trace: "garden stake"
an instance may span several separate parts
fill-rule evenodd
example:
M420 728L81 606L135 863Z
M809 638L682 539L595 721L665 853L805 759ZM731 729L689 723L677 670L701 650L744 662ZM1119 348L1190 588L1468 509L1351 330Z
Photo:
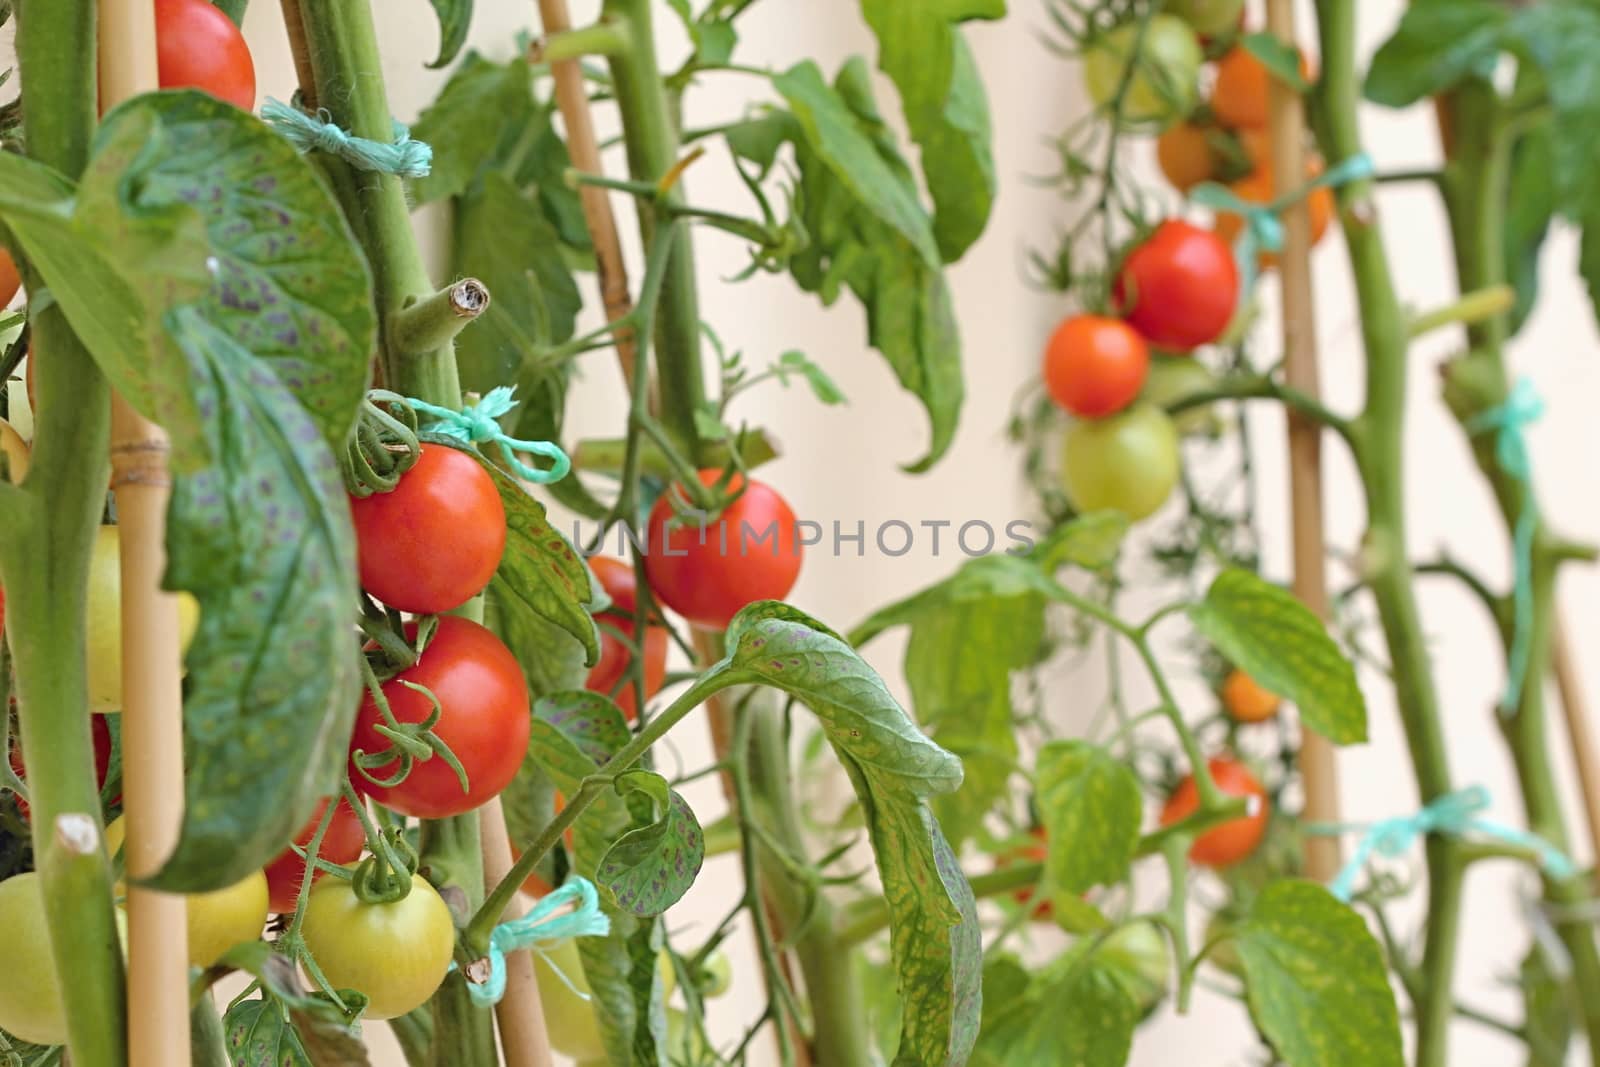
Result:
M1326 622L1329 612L1325 567L1326 551L1322 487L1321 424L1289 407L1287 416L1293 553L1293 593L1315 614ZM1310 261L1312 242L1309 202L1303 198L1284 212L1285 246L1280 257L1285 375L1288 386L1316 399L1320 391L1315 314ZM1272 77L1268 94L1275 195L1282 195L1297 184L1305 169L1303 101L1294 87ZM1303 818L1320 822L1338 822L1339 800L1336 754L1330 741L1303 727L1299 763L1305 796ZM1341 864L1338 838L1310 836L1305 841L1306 874L1324 882L1334 877ZM1269 31L1292 46L1296 36L1293 0L1269 0L1267 14Z
M1583 799L1593 859L1600 862L1600 754L1596 751L1590 711L1569 642L1565 618L1558 609L1553 626L1553 664L1565 724L1573 754Z
M177 843L182 817L184 790L181 679L177 596L160 588L165 565L165 518L171 487L167 464L169 444L163 431L113 394L111 458L120 531L122 636L124 791L127 829L129 1000L128 1017L130 1067L185 1067L190 1061L186 907L184 896L140 888L139 879L156 873ZM151 0L103 0L99 17L100 99L107 108L158 86L154 7Z
M516 952L506 955L506 996L494 1007L507 1067L555 1067L531 952ZM502 803L496 798L479 809L486 886L496 886L507 874L514 863ZM501 916L504 922L522 917L526 910L520 898L514 897Z

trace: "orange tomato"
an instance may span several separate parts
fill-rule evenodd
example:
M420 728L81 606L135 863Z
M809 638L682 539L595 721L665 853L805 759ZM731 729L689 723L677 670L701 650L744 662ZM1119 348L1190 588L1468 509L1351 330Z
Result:
M1083 418L1098 418L1114 414L1132 403L1144 384L1150 360L1148 346L1139 333L1120 319L1089 315L1073 315L1062 322L1049 339L1043 363L1043 375L1049 395L1067 412Z
M1275 717L1282 699L1276 694L1264 688L1242 669L1234 668L1226 678L1221 689L1221 696L1224 707L1231 718L1240 723L1259 723Z
M1269 815L1269 803L1265 789L1249 770L1233 758L1219 757L1208 760L1208 766L1217 786L1226 795L1250 798L1250 807L1244 815L1215 826L1198 836L1191 847L1188 857L1196 864L1217 868L1229 866L1242 860L1254 851L1264 837ZM1200 805L1198 788L1192 774L1180 782L1162 810L1161 825L1167 826L1186 818L1198 810Z
M1270 133L1264 128L1241 128L1234 131L1245 156L1249 161L1253 170L1271 166L1272 143Z
M1234 46L1217 62L1217 74L1210 103L1217 120L1224 126L1248 128L1266 127L1268 120L1268 89L1272 76L1265 64L1243 46ZM1301 76L1310 80L1311 69L1304 53L1299 52L1299 61Z
M1262 166L1250 175L1233 183L1229 187L1236 196L1249 203L1266 204L1275 198L1273 178L1270 166ZM1313 244L1317 243L1327 231L1333 218L1335 208L1332 191L1325 187L1318 187L1310 193L1306 200L1310 213ZM1230 245L1235 241L1244 224L1242 217L1229 212L1218 212L1213 227L1218 237ZM1262 250L1257 259L1262 270L1277 266L1278 261L1277 253ZM1307 181L1315 178L1322 170L1320 163L1311 160L1307 165Z
M1186 193L1195 186L1214 177L1219 163L1217 154L1208 140L1207 131L1201 126L1188 122L1181 122L1161 134L1156 143L1157 159L1162 172L1175 188Z
M9 254L4 248L0 248L0 309L8 305L20 287L20 277L17 267Z

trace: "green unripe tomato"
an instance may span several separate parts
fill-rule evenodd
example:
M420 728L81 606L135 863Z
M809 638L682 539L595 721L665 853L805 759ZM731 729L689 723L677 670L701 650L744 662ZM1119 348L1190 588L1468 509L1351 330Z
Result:
M1074 421L1068 429L1062 447L1062 484L1073 506L1079 511L1117 510L1134 521L1148 517L1165 504L1180 476L1179 436L1171 419L1155 407L1140 403L1110 418Z
M1205 958L1210 963L1225 973L1242 980L1244 976L1243 965L1233 937L1233 921L1221 913L1214 913L1206 925L1204 944L1209 945Z
M726 954L717 950L707 959L696 976L696 986L702 997L709 998L719 997L726 993L731 986L732 976L732 965Z
M1140 42L1140 26L1136 21L1117 27L1093 42L1084 55L1084 74L1088 93L1098 108L1107 108L1115 97L1132 52L1138 42L1139 51L1121 111L1124 126L1152 127L1159 132L1188 116L1199 102L1198 77L1204 55L1194 30L1185 21L1169 14L1153 15Z
M1182 19L1190 25L1198 35L1209 37L1220 34L1237 26L1244 9L1244 0L1167 0L1165 11Z
M1099 947L1099 959L1144 1013L1148 1012L1165 996L1170 978L1170 959L1167 940L1162 931L1149 922L1137 922L1117 929Z
M40 1045L60 1045L66 1042L67 1028L58 975L49 942L41 880L36 872L27 872L0 882L0 938L9 977L0 983L0 1028L23 1040Z
M1146 380L1140 395L1140 400L1162 410L1188 397L1213 390L1219 379L1210 369L1192 356L1171 356L1152 354ZM1180 436L1214 436L1220 431L1220 421L1212 406L1190 407L1172 418Z

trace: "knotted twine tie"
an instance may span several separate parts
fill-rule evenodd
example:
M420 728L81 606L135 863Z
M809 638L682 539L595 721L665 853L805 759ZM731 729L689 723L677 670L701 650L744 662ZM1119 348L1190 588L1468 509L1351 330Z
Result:
M1227 187L1213 182L1202 183L1189 192L1191 202L1222 212L1234 213L1242 218L1244 225L1233 249L1240 277L1240 300L1247 300L1253 290L1258 271L1258 253L1281 251L1286 233L1279 215L1283 210L1307 197L1318 188L1335 188L1353 181L1371 177L1376 172L1372 158L1367 153L1359 153L1346 159L1309 182L1264 204L1244 200Z
M1500 702L1501 715L1513 714L1519 703L1529 666L1533 620L1532 548L1539 521L1531 481L1531 462L1524 429L1543 415L1544 403L1528 378L1520 378L1503 404L1482 411L1466 422L1465 427L1470 436L1495 431L1495 457L1500 468L1521 486L1523 503L1514 525L1513 538L1513 639L1508 654L1506 686Z
M435 417L438 421L423 428L423 432L436 434L475 444L496 443L507 465L522 479L540 484L558 481L570 472L571 462L565 452L554 443L541 441L524 441L506 435L497 420L516 405L513 388L501 386L493 389L475 406L456 411L413 398L404 398L405 402L416 411ZM527 453L549 459L552 467L545 471L525 464L517 458L517 453Z
M1491 805L1490 793L1482 786L1474 786L1441 796L1415 814L1388 818L1367 826L1356 824L1311 824L1305 828L1308 833L1325 836L1354 832L1363 833L1353 853L1328 887L1331 893L1347 903L1353 894L1356 880L1370 859L1376 856L1400 858L1423 836L1436 834L1460 838L1472 832L1536 852L1542 869L1552 878L1566 878L1576 874L1576 867L1565 854L1535 834L1478 817Z
M331 116L326 110L319 110L316 118L270 97L260 111L261 118L272 126L302 153L317 150L340 158L360 170L391 174L409 178L426 177L431 171L432 149L427 143L410 140L409 129L398 121L394 122L393 143L385 143L354 136L329 120Z
M506 986L506 953L534 948L539 942L586 936L604 936L610 932L610 920L600 908L596 887L585 878L572 876L559 888L544 896L524 916L497 925L491 933L487 956L489 974L482 983L470 981L466 983L470 997L479 1007L492 1007L503 998ZM574 901L577 905L574 910L560 916L554 913Z

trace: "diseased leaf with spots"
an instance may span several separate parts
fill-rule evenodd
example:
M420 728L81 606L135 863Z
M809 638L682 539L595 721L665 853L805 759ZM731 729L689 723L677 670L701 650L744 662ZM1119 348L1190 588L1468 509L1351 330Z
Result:
M1102 749L1081 740L1048 742L1039 752L1035 767L1037 803L1046 832L1047 852L1046 868L1054 884L1067 891L1080 893L1096 885L1111 885L1126 877L1138 843L1142 814L1139 781L1130 768Z
M748 606L735 617L727 633L728 656L708 669L702 684L714 680L718 686L758 684L781 690L812 710L849 776L865 818L890 916L891 953L903 1004L901 1046L894 1063L953 1067L965 1063L977 1036L980 998L981 941L972 892L925 799L957 789L963 780L960 761L923 736L874 672L842 638L809 616L777 601L762 601Z
M1245 971L1248 999L1253 1019L1288 1067L1402 1067L1404 1060L1397 1007L1387 974L1383 951L1359 915L1318 884L1300 881L1281 881L1268 886L1257 899L1248 917L1236 929L1236 947Z
M617 791L623 795L636 794L647 799L655 814L654 821L628 831L615 841L596 867L596 883L610 890L622 908L642 917L657 916L679 900L692 885L704 861L703 831L688 804L661 776L649 771L628 771L617 780Z
M1122 1067L1127 1062L1140 1010L1118 973L1098 955L1088 952L1088 942L1081 942L1031 978L1020 966L991 969L990 982L997 993L1003 991L1007 998L984 1014L983 1033L973 1064L977 1067L1015 1067L1050 1064L1077 1067Z
M277 1001L269 998L255 998L239 1002L227 1011L223 1020L226 1047L233 1067L313 1067L313 1063L294 1028L289 1023L284 1009Z
M456 56L465 42L473 13L473 0L430 0L440 26L440 44L437 57L427 65L431 69L440 69L448 65Z
M1339 745L1365 741L1367 734L1366 706L1352 666L1317 618L1292 594L1247 571L1232 569L1222 572L1212 583L1203 601L1190 607L1189 615L1198 632L1214 644L1220 653L1265 688L1295 703L1307 725Z
M329 442L342 443L365 384L374 328L365 263L332 199L309 165L258 119L198 93L164 93L132 99L106 117L77 195L67 181L12 154L0 156L0 211L78 334L122 396L171 432L176 480L167 520L168 588L190 590L201 603L201 621L191 653L185 705L186 805L180 844L151 884L187 892L220 888L261 867L304 822L314 798L329 793L341 775L360 683L349 627L356 566L348 505Z

